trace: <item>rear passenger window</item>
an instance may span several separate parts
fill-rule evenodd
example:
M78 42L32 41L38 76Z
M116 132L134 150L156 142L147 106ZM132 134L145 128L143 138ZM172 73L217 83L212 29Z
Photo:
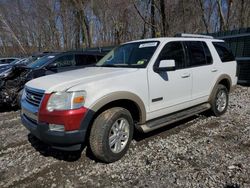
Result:
M162 50L157 61L158 65L161 60L175 60L176 65L176 69L180 69L185 67L185 56L184 49L182 43L183 42L170 42L166 44Z
M213 44L217 52L220 57L221 61L224 62L234 61L235 59L234 54L233 56L232 52L226 44L227 43L221 42L213 42Z
M206 43L199 41L190 41L186 42L186 43L189 50L189 54L190 58L189 65L191 67L200 66L204 65L211 64L212 61L211 54L206 44Z
M206 43L204 42L202 42L204 51L205 52L206 60L207 65L208 64L212 64L213 62L212 56L210 51Z
M76 66L82 66L94 64L98 61L97 57L94 55L93 55L77 54L75 57L76 62Z

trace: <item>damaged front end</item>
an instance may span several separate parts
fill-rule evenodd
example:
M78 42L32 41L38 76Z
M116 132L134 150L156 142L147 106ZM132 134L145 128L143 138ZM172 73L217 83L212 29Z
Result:
M30 70L30 69L20 66L15 66L17 67L12 67L11 70L5 71L5 73L3 74L1 74L0 81L0 105L6 105L10 107L14 107L19 105L19 101L22 93L22 90L25 84L29 79L28 77Z

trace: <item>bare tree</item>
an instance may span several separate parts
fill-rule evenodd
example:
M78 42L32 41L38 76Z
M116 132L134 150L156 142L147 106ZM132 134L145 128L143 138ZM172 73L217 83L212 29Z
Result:
M156 35L155 24L155 0L151 0L151 36L153 39Z
M162 35L165 36L167 35L168 23L166 23L166 19L165 6L165 0L160 0L160 9L161 15L162 29Z
M205 15L204 2L202 0L198 0L199 2L200 7L202 12L202 19L207 33L209 33L209 30L207 21Z
M250 26L250 0L241 0L237 2L230 0L178 0L174 1L166 0L118 0L114 1L108 0L45 0L41 1L33 0L13 0L11 1L0 1L0 54L29 54L38 51L53 51L75 49L98 46L118 44L130 40L160 36L172 36L179 32L200 33L221 31Z

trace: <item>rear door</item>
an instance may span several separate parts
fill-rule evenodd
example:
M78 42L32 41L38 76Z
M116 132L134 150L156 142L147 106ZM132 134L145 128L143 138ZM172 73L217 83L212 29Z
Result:
M217 77L218 72L218 68L214 62L210 51L206 42L202 41L186 41L185 43L187 47L187 49L189 56L188 66L191 70L193 75L192 98L197 103L205 102L205 101L209 94L212 86L213 86L215 78Z

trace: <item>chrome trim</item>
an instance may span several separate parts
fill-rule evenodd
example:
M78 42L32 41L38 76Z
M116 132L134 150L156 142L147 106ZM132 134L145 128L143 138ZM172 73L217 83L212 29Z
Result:
M32 88L25 86L25 100L32 105L36 106L36 107L40 108L41 103L43 99L45 92L44 90L40 90L38 89Z
M24 108L23 107L21 111L22 115L24 115L33 120L36 122L38 122L38 114L37 113L33 113L29 111Z
M28 89L38 93L43 93L44 95L45 91L46 90L44 90L33 88L26 86L25 85L25 90L27 88Z

